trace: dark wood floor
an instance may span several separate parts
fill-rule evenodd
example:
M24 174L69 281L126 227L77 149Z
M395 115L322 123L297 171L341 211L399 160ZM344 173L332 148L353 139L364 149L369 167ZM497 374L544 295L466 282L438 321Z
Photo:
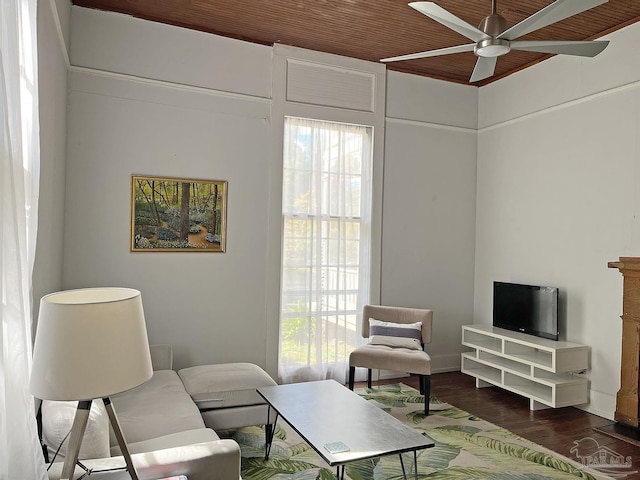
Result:
M477 416L507 429L514 433L572 459L577 460L574 454L570 451L575 442L587 438L595 440L600 447L606 447L623 456L631 458L633 465L630 471L640 472L640 447L631 444L593 430L596 427L612 424L610 420L594 415L573 407L530 411L528 399L495 387L477 389L473 378L459 372L432 374L431 394L441 400ZM394 383L399 381L418 389L418 377L409 377L400 379L382 381L379 383ZM640 478L640 473L626 475L625 479ZM592 452L583 452L588 456Z

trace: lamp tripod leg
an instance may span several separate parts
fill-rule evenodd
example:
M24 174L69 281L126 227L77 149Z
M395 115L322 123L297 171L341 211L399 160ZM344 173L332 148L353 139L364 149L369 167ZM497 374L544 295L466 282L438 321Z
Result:
M79 401L73 423L68 445L67 452L63 466L61 480L72 480L79 454L80 447L87 423L92 402L93 401L89 400L87 401Z
M134 466L122 431L117 418L116 414L109 397L106 397L102 399L104 403L112 428L127 466L127 470L133 480L138 480L138 476Z

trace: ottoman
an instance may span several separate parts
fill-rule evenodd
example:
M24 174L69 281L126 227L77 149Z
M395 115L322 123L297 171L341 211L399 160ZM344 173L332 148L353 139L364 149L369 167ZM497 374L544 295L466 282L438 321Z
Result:
M248 363L228 363L226 364L203 365L187 368L177 371L186 389L191 396L209 393L230 392L255 389L260 387L277 385L275 381L262 369L256 365ZM237 428L254 425L266 425L269 432L275 420L275 414L272 410L271 417L267 420L268 410L267 403L257 405L246 405L201 410L201 414L206 426L216 431Z

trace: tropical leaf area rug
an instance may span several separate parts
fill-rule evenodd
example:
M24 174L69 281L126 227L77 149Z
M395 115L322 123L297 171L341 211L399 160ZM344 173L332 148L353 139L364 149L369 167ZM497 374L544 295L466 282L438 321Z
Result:
M414 389L403 384L395 384L356 390L359 395L383 409L404 423L435 440L435 447L418 451L418 479L466 479L517 480L604 479L611 478L593 470L584 469L581 464L524 439L506 430L432 397L430 401L430 416L424 417L424 398ZM336 470L325 463L319 456L287 423L280 419L276 426L274 439L269 460L264 461L264 427L250 427L219 433L221 437L233 439L242 447L242 480L336 480ZM346 464L345 477L351 480L403 480L401 465L397 454L383 457ZM413 454L404 454L409 479L414 479Z

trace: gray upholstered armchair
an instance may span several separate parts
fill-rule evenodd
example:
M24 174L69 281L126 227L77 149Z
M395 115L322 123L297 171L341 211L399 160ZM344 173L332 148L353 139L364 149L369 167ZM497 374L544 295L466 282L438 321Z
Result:
M371 387L371 377L372 369L380 369L420 375L420 393L425 395L425 415L429 415L429 404L431 373L431 358L423 349L425 343L431 343L433 311L427 309L405 308L399 307L366 305L363 310L362 325L362 337L370 339L369 343L354 350L349 356L349 388L353 390L355 370L356 367L368 368L368 386Z

